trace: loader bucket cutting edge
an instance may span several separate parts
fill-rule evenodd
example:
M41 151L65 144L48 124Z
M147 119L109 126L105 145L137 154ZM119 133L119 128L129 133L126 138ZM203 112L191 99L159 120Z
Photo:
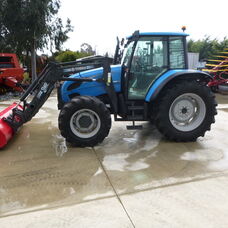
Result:
M1 148L5 147L9 140L13 137L14 133L13 129L5 122L3 118L7 118L11 113L12 115L12 109L16 107L17 103L14 103L2 111L0 113L0 148ZM19 108L22 108L20 105Z

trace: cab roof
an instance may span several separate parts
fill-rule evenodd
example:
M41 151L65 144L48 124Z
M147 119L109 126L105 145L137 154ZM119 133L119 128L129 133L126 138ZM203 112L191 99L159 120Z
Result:
M137 35L141 36L183 36L185 37L190 35L183 32L139 32L140 33ZM131 34L133 35L127 37L127 39L131 39L132 38L134 34Z

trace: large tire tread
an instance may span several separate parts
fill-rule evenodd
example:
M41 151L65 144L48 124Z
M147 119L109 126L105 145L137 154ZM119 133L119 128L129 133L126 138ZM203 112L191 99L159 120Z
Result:
M158 129L168 140L179 142L183 142L196 141L197 137L204 136L206 131L210 131L211 127L211 124L215 122L215 118L214 117L217 113L216 108L217 104L215 100L215 96L208 87L199 83L195 81L180 81L173 85L166 88L161 95L161 96L157 102L157 105L155 117L155 122ZM203 97L206 107L206 116L202 123L197 128L193 130L188 132L184 132L174 128L169 120L168 114L169 112L169 108L172 102L175 98L176 93L176 97L182 93L189 93L187 92L195 93Z
M104 103L97 98L96 97L84 96L79 96L74 98L69 102L64 105L59 115L59 127L61 134L65 139L66 137L66 141L71 143L73 146L84 147L92 147L100 143L104 140L104 138L108 136L110 128L111 128L111 118L109 110L106 107ZM90 109L96 112L100 118L101 122L101 126L100 129L97 134L90 138L81 138L77 136L71 131L70 126L70 119L73 114L78 110L83 109L83 108Z

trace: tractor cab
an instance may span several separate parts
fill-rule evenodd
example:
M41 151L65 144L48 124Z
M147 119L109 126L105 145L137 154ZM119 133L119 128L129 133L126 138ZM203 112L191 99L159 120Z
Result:
M128 40L124 52L122 59L122 65L124 69L125 73L125 84L126 88L125 93L127 100L144 100L150 88L154 81L167 72L171 70L182 70L188 68L187 62L186 39L187 34L183 33L143 33L135 32L132 36L128 37Z

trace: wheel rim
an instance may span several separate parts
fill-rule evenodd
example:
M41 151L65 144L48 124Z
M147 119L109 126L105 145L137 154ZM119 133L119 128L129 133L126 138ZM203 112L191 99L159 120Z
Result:
M173 102L170 107L169 112L169 119L172 125L177 129L181 131L191 131L195 129L200 126L204 119L206 114L206 107L204 102L202 98L196 94L190 93L186 93L177 97Z
M81 138L88 138L92 137L97 134L100 128L101 124L100 118L99 117L97 113L91 110L87 109L83 109L76 111L72 116L70 120L70 127L73 133L77 136Z

